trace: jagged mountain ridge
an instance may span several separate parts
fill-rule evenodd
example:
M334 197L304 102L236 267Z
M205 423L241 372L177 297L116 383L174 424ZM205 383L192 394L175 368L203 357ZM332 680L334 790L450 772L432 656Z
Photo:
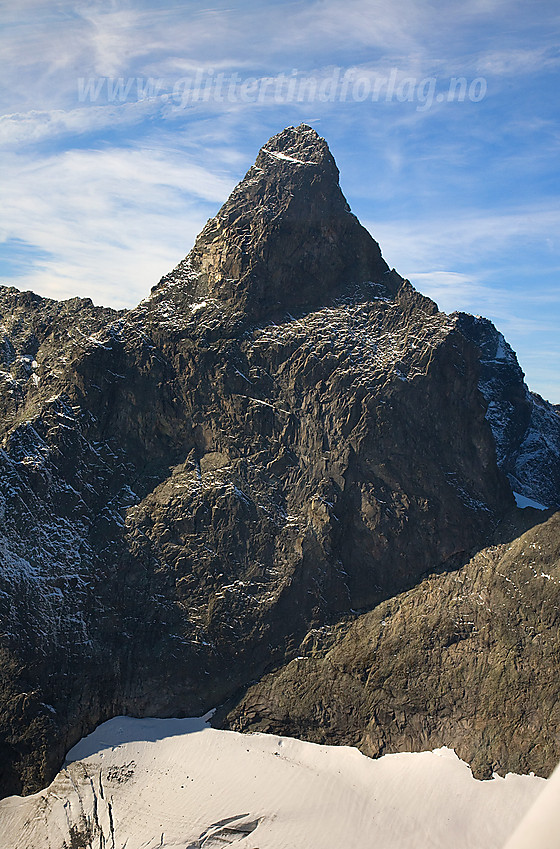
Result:
M117 714L196 715L226 700L271 667L288 661L309 629L336 621L413 586L425 571L454 562L483 541L514 502L508 484L496 464L495 447L480 389L480 349L462 330L460 316L446 316L383 262L378 246L350 212L338 185L338 172L325 142L309 127L285 129L265 145L252 168L217 215L206 226L188 257L134 310L115 313L76 299L62 304L6 289L0 291L4 332L3 498L0 660L1 791L6 793L35 791L53 776L69 746L101 721Z
M560 507L560 417L558 407L548 402L528 389L514 351L502 335L488 319L459 313L459 322L462 332L475 342L481 351L480 389L488 405L487 416L496 444L498 464L506 474L514 491L549 507Z

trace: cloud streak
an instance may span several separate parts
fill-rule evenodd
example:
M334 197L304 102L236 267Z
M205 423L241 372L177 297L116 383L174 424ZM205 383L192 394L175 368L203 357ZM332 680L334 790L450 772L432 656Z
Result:
M204 211L212 215L231 190L234 181L223 174L209 171L179 152L146 149L142 150L75 151L24 167L13 162L11 178L5 183L3 200L5 219L1 233L3 241L33 242L32 266L14 280L18 287L31 288L40 293L56 297L93 296L96 301L117 306L132 306L147 294L151 286L187 252L203 221Z

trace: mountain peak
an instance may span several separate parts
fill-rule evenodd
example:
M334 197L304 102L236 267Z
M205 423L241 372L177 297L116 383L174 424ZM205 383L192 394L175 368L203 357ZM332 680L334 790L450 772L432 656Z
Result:
M231 303L253 317L260 317L287 308L322 305L348 292L349 288L366 282L387 283L385 276L388 269L377 244L352 213L339 185L339 172L326 141L306 124L290 127L273 136L260 150L255 163L214 218L208 221L187 258L163 282L179 283L187 288L189 296L215 299Z
M317 165L330 170L338 184L338 170L327 143L314 129L304 123L296 127L289 127L274 136L261 148L255 164L258 167L266 167L272 164L270 159L297 165Z

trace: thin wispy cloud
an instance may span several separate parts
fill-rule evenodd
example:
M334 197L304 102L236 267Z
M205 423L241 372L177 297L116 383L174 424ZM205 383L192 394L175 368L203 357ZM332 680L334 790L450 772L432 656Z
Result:
M129 127L154 116L161 110L163 104L159 99L123 103L111 103L87 108L65 109L56 109L48 111L31 110L26 113L17 113L0 116L0 143L7 147L39 142L69 135L80 136L86 133L98 132L108 128L115 129L121 126Z
M383 244L385 254L398 260L402 271L414 269L418 272L425 272L467 261L494 263L496 255L507 257L513 246L519 247L520 242L542 249L552 241L556 241L560 228L560 210L557 206L545 208L532 204L518 209L491 214L469 210L466 214L457 213L451 217L426 217L419 221L373 221L367 222L369 228Z
M521 73L526 74L540 73L544 71L558 68L560 64L560 50L556 44L537 47L532 49L514 48L507 50L496 50L483 54L476 59L477 67L481 73L503 76L509 76Z
M5 218L0 232L5 242L32 243L41 259L33 258L32 267L20 271L15 281L20 288L30 288L42 294L65 298L73 295L94 296L97 301L117 306L132 306L144 297L155 282L184 256L200 228L201 210L211 215L233 188L234 181L188 161L185 152L142 150L75 151L22 167L11 161L11 175L4 185L3 206Z

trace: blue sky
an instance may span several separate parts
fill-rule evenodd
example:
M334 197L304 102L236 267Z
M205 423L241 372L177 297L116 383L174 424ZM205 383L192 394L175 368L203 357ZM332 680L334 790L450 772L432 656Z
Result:
M560 404L560 213L559 196L560 6L555 0L528 3L515 0L341 0L193 2L130 0L23 0L0 6L3 83L0 107L2 202L0 206L0 281L53 297L90 296L97 303L132 307L187 253L207 218L215 213L269 136L290 124L309 123L328 140L341 172L341 185L352 209L379 242L386 260L447 311L462 309L491 318L516 350L531 388Z

